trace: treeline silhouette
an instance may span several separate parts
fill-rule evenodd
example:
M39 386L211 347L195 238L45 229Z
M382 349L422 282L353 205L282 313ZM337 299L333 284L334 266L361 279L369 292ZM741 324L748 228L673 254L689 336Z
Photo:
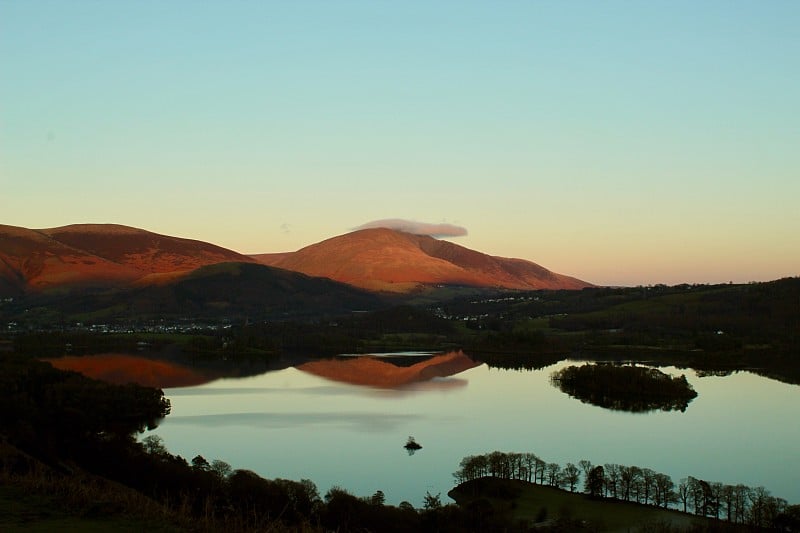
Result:
M487 454L467 456L462 459L458 470L452 474L459 485L487 477L514 480L564 489L574 492L582 486L583 492L590 497L630 502L691 512L698 516L761 528L770 528L782 531L800 531L800 505L788 505L786 500L773 496L763 487L749 487L742 484L732 485L702 480L691 476L683 479L676 485L670 476L647 468L608 463L603 465L593 465L588 459L564 465L547 462L533 453L511 453L496 451Z
M154 335L134 334L113 334L85 331L41 331L17 334L13 338L13 347L15 353L39 357L58 357L66 353L74 355L86 355L117 351L126 352L137 352L144 344L151 350L158 350L171 343L170 339Z
M377 311L351 314L311 322L293 321L280 321L237 325L212 337L199 337L192 340L186 347L188 351L198 354L216 355L223 353L230 357L239 357L261 353L266 354L300 354L318 356L327 356L345 353L357 353L380 350L424 349L453 348L454 324L425 309L411 306L397 306Z
M579 366L571 365L551 374L551 382L565 393L584 402L610 409L634 412L642 412L660 409L664 411L677 410L684 411L697 394L684 376L674 377L653 368L635 366L600 363Z

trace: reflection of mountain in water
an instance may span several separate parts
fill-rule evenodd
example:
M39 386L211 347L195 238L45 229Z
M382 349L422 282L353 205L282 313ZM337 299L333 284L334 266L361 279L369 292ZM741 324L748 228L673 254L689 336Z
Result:
M203 384L215 380L217 376L199 371L167 361L150 359L142 357L122 354L103 354L92 356L67 356L59 358L46 360L56 368L63 370L69 370L78 372L88 377L116 384L126 384L132 382L145 386L161 388L192 386Z
M357 385L385 388L398 388L421 382L428 382L436 378L449 377L482 364L473 360L460 351L458 351L432 357L408 366L399 366L390 362L367 356L344 359L332 359L307 362L296 367L298 370L331 380ZM435 383L448 387L450 380Z

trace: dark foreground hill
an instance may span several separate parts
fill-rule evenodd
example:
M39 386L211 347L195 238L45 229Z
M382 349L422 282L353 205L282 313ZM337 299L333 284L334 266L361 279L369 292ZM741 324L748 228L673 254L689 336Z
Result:
M65 317L90 319L94 321L119 319L146 320L163 318L254 319L274 319L297 318L375 309L382 305L382 300L376 295L327 279L310 277L302 274L257 264L239 263L223 263L202 267L174 281L140 287L98 291L67 295L53 294L40 296L22 303L29 309L40 310L52 319L54 313ZM17 306L17 312L24 312Z

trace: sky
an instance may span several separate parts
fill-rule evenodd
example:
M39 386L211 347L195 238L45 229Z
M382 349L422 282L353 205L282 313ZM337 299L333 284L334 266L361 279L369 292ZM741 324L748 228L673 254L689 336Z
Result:
M528 259L555 271L604 285L746 282L800 276L800 1L402 1L139 1L135 2L0 0L0 223L39 229L78 223L119 223L165 234L207 241L245 253L291 251L381 218L463 226L468 233L451 241L489 254Z

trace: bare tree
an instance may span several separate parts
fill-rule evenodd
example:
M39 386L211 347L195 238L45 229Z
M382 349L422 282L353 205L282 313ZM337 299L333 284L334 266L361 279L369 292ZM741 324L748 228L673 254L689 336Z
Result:
M604 470L602 466L598 465L590 470L589 474L585 476L584 490L591 496L596 497L602 496L605 483L604 474Z
M641 469L640 483L639 498L644 504L648 504L654 488L656 472L648 468Z
M564 485L568 487L571 492L574 492L580 477L580 472L578 468L574 463L568 462L562 471L561 477Z
M636 484L641 473L641 470L635 466L620 466L620 487L623 498L627 501L631 501L631 495L635 493Z
M536 479L536 462L538 458L535 454L531 453L524 453L523 456L523 460L526 470L526 481L531 482L532 476L535 483Z
M534 459L535 463L535 474L538 473L539 477L539 484L544 484L545 473L546 467L546 462L537 457ZM534 474L534 482L536 478Z
M670 476L658 472L655 476L654 488L655 486L655 504L667 508L669 504L677 500L677 496L674 490L674 483Z
M733 499L734 505L734 521L737 523L745 523L747 514L747 506L751 490L750 488L742 484L739 484L734 487L734 495Z
M604 466L606 485L606 492L616 499L618 497L618 493L620 477L620 465L616 464L605 464Z
M590 472L593 468L591 461L583 459L578 462L578 466L579 466L583 474L585 481L588 477Z
M559 486L561 468L559 464L555 463L548 463L546 467L547 478L549 486Z
M678 495L683 505L683 513L689 512L687 510L687 505L689 497L690 492L689 487L689 478L684 478L680 480L678 487Z

